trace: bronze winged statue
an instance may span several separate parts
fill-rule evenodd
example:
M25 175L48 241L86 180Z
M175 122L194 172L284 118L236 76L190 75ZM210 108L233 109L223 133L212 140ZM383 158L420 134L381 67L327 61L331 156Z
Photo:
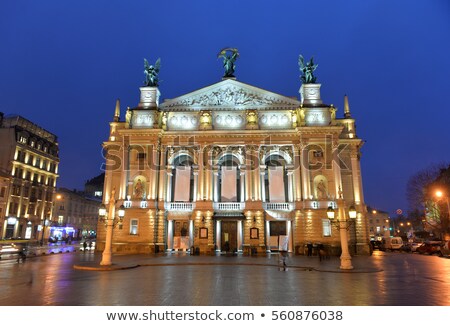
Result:
M158 87L159 85L159 80L158 76L160 69L160 58L157 59L154 66L153 65L149 65L148 61L144 58L144 70L145 78L144 85L147 86Z
M232 48L228 47L223 49L218 53L217 57L219 58L223 58L223 66L225 70L223 78L224 77L236 77L234 76L235 68L235 62L238 57L239 57L239 53L237 48Z
M317 67L318 65L313 63L313 58L312 56L310 60L306 65L302 55L299 55L299 65L301 73L302 73L301 78L302 82L306 84L312 84L316 83L317 78L313 73Z

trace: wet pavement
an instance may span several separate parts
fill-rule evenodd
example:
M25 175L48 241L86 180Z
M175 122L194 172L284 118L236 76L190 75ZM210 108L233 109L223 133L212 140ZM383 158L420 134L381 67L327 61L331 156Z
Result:
M190 256L185 254L113 256L114 270L103 270L99 263L102 254L91 251L83 252L64 252L28 258L24 264L9 260L0 261L0 306L46 305L71 306L83 305L93 306L259 306L450 306L450 259L409 253L374 252L373 256L353 256L353 271L343 271L339 269L339 257L334 257L320 262L318 257L292 256L287 259L288 271L279 270L279 255L249 256Z

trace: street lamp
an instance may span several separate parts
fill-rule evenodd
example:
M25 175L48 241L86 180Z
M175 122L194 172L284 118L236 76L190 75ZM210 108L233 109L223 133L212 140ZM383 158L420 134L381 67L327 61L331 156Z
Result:
M439 190L435 192L436 196L440 199L445 198L447 205L447 207L449 215L450 217L450 206L449 197L444 195L445 194L441 191Z
M444 192L440 190L437 190L435 194L439 199L445 198L447 206L448 214L448 219L450 219L450 206L449 197L447 196L445 196ZM444 236L447 231L448 230L444 230Z
M337 221L334 220L335 216L335 210L330 206L327 210L327 216L331 223L336 224L340 230L341 250L342 252L340 258L341 262L340 269L348 270L353 269L351 261L351 256L349 252L348 245L348 239L347 232L351 226L355 221L357 214L355 207L353 205L349 207L348 216L349 216L349 220L346 219L345 209L342 204L338 206L340 219L338 217Z
M116 209L115 190L113 190L108 204L108 213L104 204L99 207L99 214L100 220L104 220L106 224L106 237L105 246L104 250L102 254L102 259L99 265L105 265L107 266L112 265L112 242L113 230L116 225L119 225L119 229L121 229L124 216L125 216L125 208L122 204L118 209L118 217L116 217Z

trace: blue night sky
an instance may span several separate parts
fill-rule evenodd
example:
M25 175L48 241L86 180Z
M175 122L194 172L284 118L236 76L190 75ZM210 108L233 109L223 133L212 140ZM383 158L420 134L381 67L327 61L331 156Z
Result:
M240 49L236 72L237 80L288 96L298 96L299 84L298 54L308 59L312 56L319 65L316 73L324 102L338 106L338 118L343 116L343 96L348 94L352 113L356 119L359 137L365 140L362 159L363 185L367 204L392 213L398 208L407 209L405 190L407 179L417 171L431 164L450 161L449 139L450 17L450 2L446 0L394 1L390 0L244 1L188 1L182 0L160 1L119 1L115 0L43 1L3 0L0 5L0 111L9 114L19 114L56 134L59 139L61 160L58 186L82 189L86 180L99 174L102 161L101 144L107 137L116 99L121 98L122 115L127 106L135 107L139 100L139 88L143 81L143 58L153 64L159 56L162 62L160 91L163 99L175 97L219 81L223 72L222 63L216 56L220 49L228 46Z

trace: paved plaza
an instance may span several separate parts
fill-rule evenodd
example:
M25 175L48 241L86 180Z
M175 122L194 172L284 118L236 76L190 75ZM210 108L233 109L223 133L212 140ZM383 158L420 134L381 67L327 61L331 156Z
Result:
M340 271L338 257L332 257L328 260L319 261L318 257L293 256L288 258L288 271L279 271L279 256L275 254L260 256L191 256L186 254L113 256L113 270L101 270L99 263L102 255L95 252L76 252L53 254L30 258L24 264L9 260L0 261L0 305L7 306L43 305L130 306L386 306L408 306L415 305L438 306L450 306L450 259L406 253L375 252L372 256L361 256L353 257L354 270L350 271Z

